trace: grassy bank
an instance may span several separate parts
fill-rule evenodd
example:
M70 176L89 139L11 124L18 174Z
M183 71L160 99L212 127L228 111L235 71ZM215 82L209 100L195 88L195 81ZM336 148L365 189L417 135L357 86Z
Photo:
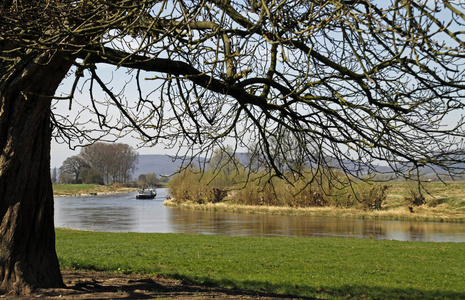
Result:
M84 184L54 184L53 187L54 196L57 197L76 196L81 195L104 194L124 192L129 192L135 189L133 188L122 187L121 185L116 185L110 186L106 185Z
M230 237L175 234L108 233L78 231L57 229L57 251L62 267L113 272L159 274L187 282L258 291L263 291L303 297L307 296L327 299L350 298L405 299L456 299L465 297L465 252L461 243L432 243L345 239L277 238Z
M413 206L405 199L411 196L411 191L417 188L414 184L405 182L391 182L387 191L386 198L382 203L382 208L378 210L367 209L362 206L343 207L334 205L307 207L292 207L284 205L249 205L232 202L227 198L221 202L215 203L208 202L199 203L196 201L178 201L174 199L165 202L165 205L189 209L227 211L245 213L297 214L300 215L323 216L368 219L403 220L428 221L465 223L465 182L449 182L445 185L439 182L430 182L423 184L427 192L424 192L425 200L425 204L418 206ZM409 205L413 208L413 212L409 209Z

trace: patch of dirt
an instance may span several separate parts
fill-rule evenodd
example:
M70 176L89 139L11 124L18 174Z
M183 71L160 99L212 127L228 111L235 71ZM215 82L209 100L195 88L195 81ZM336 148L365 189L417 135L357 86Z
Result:
M179 281L160 277L137 275L111 274L102 272L63 270L62 272L64 281L68 288L64 289L41 289L36 291L35 295L27 297L17 297L0 295L0 299L111 299L214 299L292 299L292 297L273 294L249 292L245 291L229 289L191 285L184 284Z

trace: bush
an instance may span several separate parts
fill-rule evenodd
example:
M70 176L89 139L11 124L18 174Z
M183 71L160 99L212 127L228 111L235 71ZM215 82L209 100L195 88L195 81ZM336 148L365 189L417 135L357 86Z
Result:
M371 187L368 191L363 191L360 195L360 201L364 210L378 210L382 209L382 205L385 200L386 200L387 196L387 191L389 188L389 186L385 184L383 185L375 185Z
M197 177L195 173L193 173L197 171L190 169L182 173L177 174L170 180L168 184L169 192L172 196L177 202L182 202L189 201L195 198L195 196L198 192L196 191L196 187L199 186Z
M120 183L113 183L112 185L112 189L117 190L122 188L124 186Z
M421 193L421 192L414 190L416 189L411 188L409 191L410 195L408 198L408 196L403 199L407 202L407 204L410 206L420 206L424 204L425 204L425 198Z
M180 202L188 201L200 203L215 203L223 201L228 194L227 190L234 186L241 177L237 174L230 176L223 173L207 172L203 173L198 169L189 169L181 173L177 174L168 182L168 186L170 193L175 200L175 201Z
M250 205L284 206L295 207L316 207L331 206L348 208L360 203L364 209L380 209L387 196L388 185L375 185L362 182L350 185L347 177L342 172L338 178L330 178L330 174L320 170L316 172L308 171L308 175L292 183L275 177L265 181L265 174L255 174L255 177L249 178L248 184L244 186L239 184L246 177L244 172L238 172L233 175L219 172L206 172L202 173L197 169L190 169L173 177L168 184L170 193L177 202L216 203L227 200L237 204ZM311 178L318 178L308 185Z
M211 188L207 196L207 202L213 203L217 203L222 201L227 195L227 191L217 188Z
M253 205L257 205L280 206L284 204L281 203L282 195L285 193L280 185L276 186L271 183L266 184L262 184L258 182L251 182L245 187L234 193L233 197L231 197L231 201L238 204Z
M330 205L331 202L329 198L330 193L324 189L324 188L312 185L310 185L304 189L298 194L290 198L290 202L289 206L294 207L321 207Z

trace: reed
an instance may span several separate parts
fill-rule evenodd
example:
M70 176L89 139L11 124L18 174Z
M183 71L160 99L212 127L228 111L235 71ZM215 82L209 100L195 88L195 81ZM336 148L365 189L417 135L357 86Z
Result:
M178 202L173 199L166 200L164 204L171 207L175 207L187 209L209 211L219 211L252 214L260 214L264 213L268 214L287 215L302 215L328 217L350 218L376 220L402 220L419 221L442 222L465 223L465 213L461 212L442 210L425 206L420 207L415 209L413 213L405 206L398 207L380 210L364 210L356 208L346 208L326 206L327 207L313 207L297 208L281 206L246 205L223 202L221 203L213 203L199 204L191 202Z

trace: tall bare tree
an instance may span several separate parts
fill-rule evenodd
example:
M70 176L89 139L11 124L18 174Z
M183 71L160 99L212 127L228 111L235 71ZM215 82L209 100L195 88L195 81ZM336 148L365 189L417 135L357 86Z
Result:
M74 178L73 182L76 183L80 183L81 179L80 175L84 169L89 167L89 165L82 157L78 155L74 155L74 156L69 157L64 161L62 165L59 169L60 170L60 174L67 174Z
M57 183L57 170L55 166L52 171L51 178L53 184Z
M153 187L157 185L158 183L158 179L156 173L148 173L146 174L142 174L138 176L138 180L140 184L143 188Z
M359 175L373 169L379 161L386 161L396 174L407 177L420 168L436 166L453 173L463 158L463 119L459 113L463 108L465 55L462 25L465 20L465 9L460 1L414 0L369 1L365 0L249 1L116 0L56 1L14 0L1 2L0 8L0 291L27 294L36 287L63 286L54 245L53 200L50 176L50 141L52 134L68 142L84 142L113 134L116 138L134 129L145 145L165 143L167 148L181 146L179 154L212 154L215 147L234 142L233 150L251 148L249 152L260 151L268 160L272 175L285 176L280 164L274 163L274 157L286 157L271 150L286 151L287 147L274 147L284 132L317 167L326 163L324 156L332 157L347 174ZM66 77L72 81L68 93L55 96L58 86ZM63 102L73 110L74 114L50 109ZM118 69L117 76L108 75L108 64ZM79 91L86 91L88 98L77 97ZM92 123L102 129L99 134Z
M125 183L132 180L132 176L136 168L136 164L138 160L139 156L138 152L131 146L127 144L120 143L110 145L115 149L111 152L115 154L114 155L113 171L112 182L121 182Z
M104 143L98 142L82 149L79 156L90 166L102 174L105 183L112 184L110 183L121 182L119 183L127 182L132 179L132 174L135 169L135 166L138 159L138 153L130 145L122 143Z

